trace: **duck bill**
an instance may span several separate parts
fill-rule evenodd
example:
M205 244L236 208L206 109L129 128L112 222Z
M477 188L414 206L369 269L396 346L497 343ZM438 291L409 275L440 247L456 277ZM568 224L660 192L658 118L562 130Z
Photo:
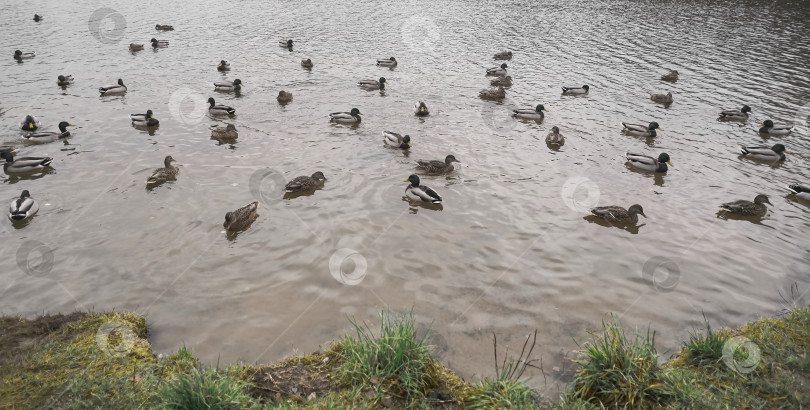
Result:
M425 108L424 107L420 107L420 112L424 112Z
M28 126L31 130L32 129L34 128L34 124L33 123L29 123Z
M413 146L412 145L409 141L407 144L407 145L409 148Z
M409 179L406 179L401 182L410 182Z
M667 161L667 164L670 166L674 166L672 162L671 161Z
M660 126L656 129L662 131L663 131L663 127L662 129Z

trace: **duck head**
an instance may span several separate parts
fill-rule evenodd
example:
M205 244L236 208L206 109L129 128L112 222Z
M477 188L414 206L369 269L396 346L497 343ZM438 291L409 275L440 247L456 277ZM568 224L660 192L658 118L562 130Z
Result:
M238 85L244 85L240 79L236 79L233 81L233 85L237 86Z
M543 104L538 104L535 109L535 111L539 113L543 111L547 111L544 106Z
M648 130L663 130L657 122L654 121L650 123L648 127Z
M172 162L176 162L176 160L170 155L169 155L165 157L164 161L164 165L165 167L169 167Z
M421 113L426 113L428 110L426 105L423 101L419 101L418 104L418 111Z
M453 162L461 163L454 157L454 155L450 154L452 155L447 155L445 159L445 164L450 164Z
M500 68L505 69L508 67L506 63L502 63L504 64L501 64Z
M325 176L324 175L321 171L317 171L311 175L311 178L315 179L317 181L322 181L326 180Z
M4 152L0 153L0 158L4 159L8 162L10 163L14 161L13 156L11 153L12 152Z
M288 39L286 42L288 48L292 48L293 46L293 41L292 39Z
M59 130L63 133L67 131L66 129L68 126L72 126L73 125L65 121L63 121L58 124L58 126Z
M15 50L14 55L16 57L20 57L22 55L22 51L20 50Z
M775 144L772 148L773 151L777 153L783 153L781 152L789 153L786 149L784 145L780 144Z
M215 106L215 100L213 98L209 98L207 101L210 105L211 107Z
M671 163L670 156L666 153L661 153L658 158L658 162L662 163L666 163L671 166L675 166Z
M418 175L414 174L411 174L408 178L403 181L404 182L410 182L411 186L415 187L419 187L420 183L420 179Z
M751 112L751 108L747 105L745 105L741 108L741 112L746 113L747 113Z
M555 134L559 134L559 128L557 126L553 126L555 127L552 127L552 132Z
M642 206L637 204L633 204L628 210L629 215L638 214L644 216L646 219L646 215L644 214Z
M352 110L350 112L351 115L354 116L362 115L362 113L356 108L352 108Z
M117 81L117 84L121 86L124 86L124 84L123 80L119 78Z
M583 85L582 88L583 89L587 92L588 90L589 92L589 86L587 85Z
M227 64L226 60L221 60L218 66L221 67L226 66L228 63Z
M34 117L30 115L27 115L24 120L23 122L23 126L24 130L26 128L30 130L34 130L36 127L36 121Z
M400 148L405 149L407 149L411 147L411 139L409 135L405 135L403 138L403 141L401 145L400 144Z
M769 202L769 200L768 196L763 194L760 194L755 197L754 202L756 204L766 204L766 203L773 206L773 204Z
M20 198L29 198L30 196L30 194L28 190L23 190L20 196Z
M387 81L384 77L380 77L379 79L379 83L382 84L386 83Z
M774 124L772 120L766 120L760 125L766 128L773 128L774 126Z

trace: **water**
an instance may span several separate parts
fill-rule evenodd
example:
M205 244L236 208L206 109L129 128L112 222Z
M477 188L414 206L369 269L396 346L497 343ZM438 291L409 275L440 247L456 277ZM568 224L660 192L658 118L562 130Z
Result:
M716 326L733 326L780 311L794 282L800 291L789 301L808 302L808 204L786 196L786 183L810 183L807 116L810 111L808 10L805 2L491 2L484 5L442 1L423 4L215 2L114 4L108 12L89 5L34 1L7 5L8 22L0 28L3 141L18 141L17 123L30 112L50 130L62 119L77 125L69 142L22 148L21 154L54 156L53 170L44 176L4 177L0 196L8 201L27 188L42 206L37 218L20 230L3 223L0 313L30 316L45 312L131 310L147 315L156 352L170 352L185 343L207 362L268 361L313 350L351 331L347 317L373 321L378 309L413 310L422 330L433 324L438 358L465 377L493 376L491 334L515 351L535 328L547 377L535 372L531 383L541 388L566 378L555 371L609 312L616 312L627 328L650 325L657 330L658 350L670 354L704 315ZM451 176L422 178L445 198L442 208L413 206L401 199L415 159L440 159L452 152L462 163ZM631 232L588 222L580 210L598 198L598 205L642 203L647 217ZM503 103L483 102L476 95L490 84L482 73L496 64L491 55L506 48L515 52L508 69L515 82ZM752 198L759 192L769 194L774 205L762 222L718 218L719 203ZM635 172L624 163L624 151L669 153L675 166L664 176ZM258 199L260 217L249 230L230 240L221 229L225 213ZM791 152L783 165L739 159L736 146L784 143ZM329 179L314 195L283 199L280 183L319 170ZM177 181L147 192L144 181L171 154L181 169ZM655 119L664 129L654 141L621 134L620 121L646 123ZM511 120L508 109L543 103L549 111L543 124ZM798 125L791 136L763 139L755 129L768 118ZM220 145L209 138L208 126L233 122L240 131L238 143ZM365 114L358 128L329 124L327 113L356 107ZM199 117L209 96L238 110L233 120ZM151 132L133 128L127 115L151 108L162 124ZM385 129L413 136L411 152L384 147L380 133ZM716 121L718 111L751 105L754 116L745 124ZM213 92L212 82L237 78L246 83L241 96ZM122 78L130 89L124 97L99 97L96 89ZM542 140L555 124L568 139L562 150L551 151ZM385 92L360 90L357 80L384 76L390 81ZM590 84L588 97L560 96L560 86ZM675 102L667 108L648 100L648 92L674 93ZM354 283L345 285L330 274L330 257L335 259ZM414 101L425 100L433 113L423 120L411 114ZM19 64L10 57L14 49L37 52L36 58ZM77 82L63 91L54 83L58 74L73 74ZM401 63L393 70L374 66L375 59L392 56ZM17 256L34 264L45 254L43 271L26 272ZM294 93L294 102L282 107L274 100L280 89ZM153 52L147 42L153 37L170 41L170 47ZM681 72L676 84L658 80L670 68ZM223 75L214 68L220 59L231 61L232 71ZM176 32L155 32L154 24L174 24ZM295 39L292 53L276 44L285 38ZM663 259L680 272L652 269ZM129 53L129 42L147 44L145 51ZM311 72L299 66L304 57L314 60ZM38 24L30 20L36 11L46 17Z

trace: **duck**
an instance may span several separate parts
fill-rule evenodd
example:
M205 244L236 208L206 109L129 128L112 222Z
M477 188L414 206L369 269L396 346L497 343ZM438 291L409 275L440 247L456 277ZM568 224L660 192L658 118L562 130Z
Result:
M417 101L415 104L415 115L418 116L422 117L430 115L429 114L429 110L426 104L422 101Z
M614 224L636 224L638 221L638 215L646 216L641 205L635 204L626 209L619 206L604 206L591 209L591 214Z
M409 186L406 188L405 192L406 196L414 200L433 203L434 205L442 202L441 196L428 186L424 185L420 185L420 179L418 175L412 173L407 180L406 178L403 182L410 182Z
M292 93L281 90L278 95L277 97L277 101L283 104L288 103L293 100L293 95Z
M395 67L399 64L398 63L395 57L392 57L388 58L378 59L376 64L377 66L390 67Z
M144 45L142 44L131 43L129 46L129 50L132 51L139 51L144 50Z
M544 112L542 111L547 111L543 104L538 104L534 109L530 108L518 109L511 111L513 112L512 116L516 118L530 119L537 120L542 120L544 117Z
M746 200L739 200L722 204L721 208L726 211L737 214L750 216L763 217L767 212L766 204L774 205L769 202L768 195L760 194L755 197L753 202Z
M117 94L122 94L127 92L127 88L124 84L123 80L119 78L116 85L104 87L99 87L99 91L102 96L106 95Z
M37 22L41 21L43 18L43 17L37 14L35 14L33 18L34 21Z
M647 126L642 125L638 124L633 124L622 122L625 131L633 135L652 138L657 136L656 130L663 130L658 123L653 121Z
M553 126L551 132L547 135L545 140L547 144L556 145L562 145L565 143L565 139L563 135L559 133L559 129L557 126Z
M494 67L486 70L486 75L495 76L500 76L502 77L507 75L507 67L508 67L506 63L502 63L499 67Z
M231 212L226 213L223 227L227 230L233 232L240 232L246 230L258 217L257 209L259 204L257 200L251 203Z
M310 191L313 190L326 180L325 176L321 171L317 171L310 176L298 176L285 185L285 192L291 193L296 192Z
M154 38L153 37L150 41L152 45L153 48L164 48L168 47L169 43L167 40L158 40Z
M631 165L639 169L650 171L658 172L660 173L667 172L668 166L673 166L669 156L667 153L661 153L657 158L641 154L634 154L629 152L624 155L631 164Z
M340 123L360 123L362 113L356 108L352 108L350 112L338 112L330 113L330 121L334 121Z
M229 124L225 127L215 127L211 129L211 138L222 141L223 140L234 140L238 138L238 132L236 128L233 124Z
M235 115L235 109L231 107L223 105L216 105L214 98L209 98L207 101L210 105L208 110L210 114L215 115Z
M479 92L479 98L486 100L490 100L499 101L504 99L506 95L505 94L505 90L503 87L499 87L496 89L489 89L483 90Z
M144 114L131 114L130 117L133 125L137 126L146 127L153 127L159 125L159 121L155 118L151 109L150 109Z
M499 86L508 87L512 86L512 77L508 75L504 77L499 77L491 80L490 83L493 86Z
M793 125L775 125L772 120L765 120L761 125L760 123L761 128L759 130L760 133L774 135L784 135L788 134L792 131Z
M789 153L783 144L776 144L771 147L763 146L740 146L741 155L753 158L753 159L775 161L782 161L786 159L785 153Z
M650 99L655 102L659 103L668 104L674 102L673 97L671 92L666 93L668 94L650 94Z
M302 59L301 62L301 66L304 68L312 68L313 66L312 60L308 58L306 59Z
M40 122L34 116L30 115L26 115L24 119L20 124L20 129L23 131L32 132L37 130L40 126Z
M444 174L452 172L454 169L453 162L460 163L452 154L451 155L447 155L444 161L438 160L416 160L417 168L427 173L434 174Z
M496 60L510 60L512 57L512 52L510 51L503 51L495 54L493 58Z
M810 186L797 184L792 184L787 187L789 191L797 196L802 199L806 200L810 200Z
M174 31L174 29L172 25L162 25L158 24L154 27L159 31Z
M237 92L241 91L241 86L244 85L240 79L236 79L232 82L214 82L215 90L216 91L233 92Z
M728 110L722 111L718 116L723 119L740 120L744 120L748 119L751 109L748 105L744 105L740 110Z
M178 173L179 169L171 164L172 162L176 162L171 155L167 155L164 160L164 167L155 169L155 170L147 180L146 184L150 186L154 186L159 185L167 181L171 181L175 180Z
M386 78L380 76L379 80L363 80L359 81L358 85L362 88L368 90L376 90L381 89L379 90L385 89Z
M564 94L576 95L587 94L589 91L589 87L588 85L584 85L580 87L562 87L563 93Z
M19 198L12 201L9 207L8 217L11 221L15 221L17 222L27 220L36 214L39 208L37 201L30 197L30 194L28 190L23 190Z
M72 75L66 75L68 76L63 75L59 75L57 80L57 84L60 86L66 86L71 84L75 81Z
M144 120L153 116L153 113L151 109L149 109L143 114L130 114L130 117L133 122L137 120Z
M409 135L402 136L402 135L394 132L388 131L383 131L382 133L384 138L383 140L386 145L403 149L409 149L411 146L411 139Z
M15 50L14 54L14 58L18 60L30 59L35 57L35 53L33 52L23 52L20 50Z
M72 125L65 121L61 121L58 125L60 132L34 132L23 136L28 142L36 144L42 144L52 142L69 137L72 134L65 128Z
M4 144L0 145L0 154L5 153L15 154L17 151L18 146L14 144Z
M0 153L0 158L7 160L4 164L4 172L7 174L16 174L41 171L50 165L53 160L51 157L22 157L15 160L10 152Z
M661 76L661 80L673 82L678 80L679 79L679 75L678 71L674 70L670 70L670 72Z
M217 70L220 71L229 71L230 69L230 63L225 60L221 60L217 67Z
M291 39L287 39L289 40L283 40L279 41L279 46L291 49L293 46L293 40Z

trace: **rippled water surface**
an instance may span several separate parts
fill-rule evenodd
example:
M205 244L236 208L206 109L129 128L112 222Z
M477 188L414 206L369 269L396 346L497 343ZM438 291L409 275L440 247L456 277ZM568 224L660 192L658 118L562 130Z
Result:
M273 361L297 352L308 352L350 331L347 316L372 321L378 309L414 310L421 328L434 327L438 358L467 377L492 376L491 334L516 350L527 333L539 328L538 346L548 378L536 373L531 382L539 387L559 379L564 359L610 311L620 315L626 327L651 325L658 333L659 351L671 353L704 314L716 325L736 325L783 309L792 283L800 290L788 301L808 302L810 205L786 194L787 183L810 183L808 124L810 109L810 20L806 2L656 2L652 1L401 2L122 2L110 5L35 1L7 4L0 32L0 120L3 143L19 142L18 122L30 112L49 130L63 119L76 125L68 142L20 148L20 154L53 156L53 170L43 175L3 178L0 196L7 202L27 188L42 206L39 215L23 228L2 223L0 312L21 315L78 310L131 310L147 314L158 353L190 345L205 361ZM439 159L452 152L463 163L450 176L422 178L445 197L441 209L409 204L402 196L416 159ZM636 231L609 227L586 221L584 209L598 199L598 205L641 203L648 217ZM514 82L502 104L477 99L496 50L513 50L509 70ZM719 203L750 198L766 193L774 205L761 222L718 217ZM222 230L224 213L258 199L260 216L250 229L231 241ZM665 175L640 174L625 164L623 152L669 153L675 166ZM308 196L283 199L280 182L318 170L327 176L325 187ZM778 143L791 152L783 164L758 163L738 157L736 146ZM168 154L181 166L178 180L147 192L144 181ZM345 286L330 274L330 258L343 247L357 251L341 267L360 283ZM657 139L638 138L621 133L620 121L662 124ZM549 111L543 123L512 120L509 109L543 103ZM232 121L241 132L237 144L221 144L210 139L208 127ZM790 136L762 138L756 125L766 119L797 124ZM356 107L365 114L358 127L329 124L327 113ZM231 120L199 116L210 96L238 110ZM386 129L413 136L411 152L384 147L380 133ZM132 127L127 114L153 109L161 124L151 132ZM754 110L748 123L719 122L716 113L747 104ZM214 93L212 82L228 78L246 82L242 95ZM96 89L122 78L130 89L124 97L99 97ZM568 139L562 149L552 151L542 140L555 124ZM153 37L170 41L169 48L129 53L128 43L147 43ZM384 93L356 87L357 80L382 76L390 81ZM585 97L560 96L560 86L590 84L591 92ZM670 91L676 100L668 108L650 101L647 93ZM425 100L433 113L422 120L411 113L416 100ZM394 70L374 66L375 59L392 55L401 62ZM38 52L34 59L19 63L10 58L15 49ZM280 89L294 93L294 102L282 107L274 100ZM44 251L47 269L26 273L26 256L33 266ZM54 84L58 74L74 74L75 84L63 89ZM675 84L658 80L670 68L681 72ZM219 59L231 61L232 71L224 75L214 68ZM155 32L156 24L174 24L176 32ZM285 38L295 39L292 52L276 44ZM678 272L653 268L665 258ZM314 60L312 71L300 67L302 57ZM30 20L36 11L46 17L40 24ZM42 244L28 255L31 241Z

